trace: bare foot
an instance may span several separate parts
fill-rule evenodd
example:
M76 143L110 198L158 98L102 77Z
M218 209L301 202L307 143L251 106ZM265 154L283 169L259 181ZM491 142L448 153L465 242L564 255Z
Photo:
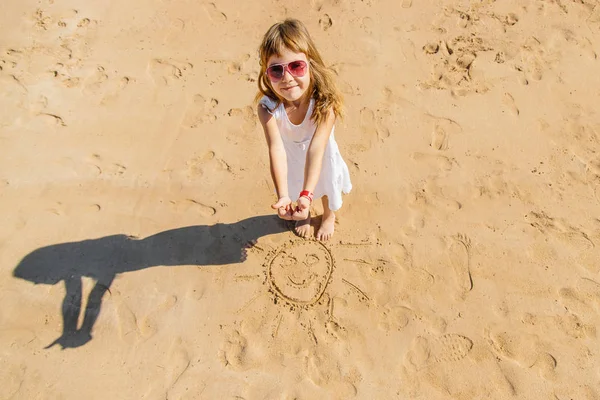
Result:
M335 215L333 211L326 210L322 218L321 225L316 235L316 238L321 241L326 241L330 239L333 235L335 227Z
M296 221L295 226L295 233L299 236L303 238L309 237L310 233L310 224L311 218L310 213L308 217L304 220Z

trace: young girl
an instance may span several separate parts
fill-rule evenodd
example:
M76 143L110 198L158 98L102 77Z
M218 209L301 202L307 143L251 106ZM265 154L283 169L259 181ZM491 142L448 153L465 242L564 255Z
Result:
M258 81L259 93L258 117L263 127L269 150L271 173L279 200L271 207L277 210L280 218L296 221L295 232L303 238L310 234L310 206L314 198L322 198L324 211L321 224L316 234L317 240L328 240L334 232L335 213L342 206L342 193L349 193L352 187L347 166L341 156L334 135L334 120L341 115L342 103L340 95L334 83L331 71L326 67L305 26L298 20L288 19L272 26L265 35L259 50L261 68ZM298 199L294 208L290 195Z

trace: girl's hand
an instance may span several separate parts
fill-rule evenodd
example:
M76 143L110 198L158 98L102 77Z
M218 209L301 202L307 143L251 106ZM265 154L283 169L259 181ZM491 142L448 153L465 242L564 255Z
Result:
M271 205L272 208L277 210L278 215L281 219L288 220L292 220L293 211L292 202L288 196L284 196L279 199L275 204Z
M310 209L310 205L311 203L309 199L303 196L297 200L297 205L292 215L292 219L298 221L305 220L309 217Z

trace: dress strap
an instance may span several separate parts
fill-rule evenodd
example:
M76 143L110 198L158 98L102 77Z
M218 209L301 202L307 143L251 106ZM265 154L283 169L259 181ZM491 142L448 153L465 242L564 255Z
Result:
M270 114L274 114L275 111L277 106L277 101L275 101L267 96L263 96L259 102L259 104L265 108Z

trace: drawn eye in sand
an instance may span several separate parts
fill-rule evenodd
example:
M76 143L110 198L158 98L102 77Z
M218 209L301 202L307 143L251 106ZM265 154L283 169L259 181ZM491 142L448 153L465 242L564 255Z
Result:
M333 271L333 257L327 248L320 242L306 241L304 242L293 242L275 251L273 255L267 258L266 265L267 282L271 290L276 296L293 305L312 305L319 301L325 292Z

